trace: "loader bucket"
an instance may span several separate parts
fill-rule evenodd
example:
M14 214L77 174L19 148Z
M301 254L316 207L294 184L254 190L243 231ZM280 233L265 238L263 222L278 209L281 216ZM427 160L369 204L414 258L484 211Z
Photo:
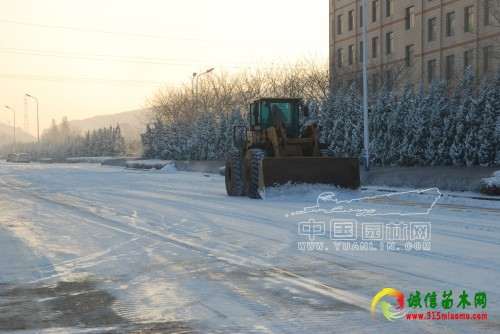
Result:
M296 183L331 184L344 188L358 189L360 185L359 159L355 158L312 157L292 157L272 158L263 158L262 167L263 182L264 186L269 187L277 184Z

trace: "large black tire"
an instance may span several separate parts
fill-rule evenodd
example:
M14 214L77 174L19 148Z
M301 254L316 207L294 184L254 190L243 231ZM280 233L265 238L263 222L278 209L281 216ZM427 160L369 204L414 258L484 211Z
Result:
M261 191L263 188L262 161L265 156L265 151L261 149L250 149L248 152L248 165L247 178L248 182L247 187L247 193L248 197L256 199L262 199Z
M227 194L230 196L243 196L244 194L243 164L240 152L234 151L235 152L230 152L227 156L225 168L225 182Z

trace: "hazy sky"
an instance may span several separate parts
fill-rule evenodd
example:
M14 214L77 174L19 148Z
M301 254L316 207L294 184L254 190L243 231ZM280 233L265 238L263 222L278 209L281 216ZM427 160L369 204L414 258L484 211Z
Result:
M52 118L60 119L64 114L70 119L79 119L101 114L115 113L144 107L147 99L162 84L179 84L190 80L192 73L211 67L221 70L232 71L257 65L292 61L304 57L328 58L328 0L48 0L0 0L0 122L11 123L11 115L3 107L6 103L17 110L17 125L24 127L24 93L28 92L40 99L41 127L47 126ZM30 132L35 130L35 106L30 104Z

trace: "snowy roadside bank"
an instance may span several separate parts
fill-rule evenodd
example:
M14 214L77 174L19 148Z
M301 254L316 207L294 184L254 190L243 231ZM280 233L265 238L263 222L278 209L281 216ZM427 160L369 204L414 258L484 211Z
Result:
M49 164L62 163L87 163L107 165L112 165L116 161L122 161L138 159L132 157L100 156L94 157L81 157L59 158L45 158L43 157L33 161Z
M169 160L149 159L145 159L147 160L129 160L125 162L125 166L126 168L137 169L146 169L144 170L154 169L159 170L172 162Z
M178 171L195 172L215 174L219 174L219 170L224 165L224 161L174 161L168 160L148 159L143 160L125 160L117 161L112 164L106 161L102 165L108 165L121 166L132 169L143 169L150 170L154 169L158 170L162 169L168 165L173 164Z
M94 163L101 164L108 160L115 159L118 157L107 156L103 156L101 157L81 157L67 158L66 157L65 162L70 163Z
M490 176L499 168L491 167L467 167L434 166L432 167L376 167L367 172L363 170L361 172L361 182L362 186L394 187L403 188L427 188L436 187L442 190L452 191L471 192L478 193L480 189L481 180Z

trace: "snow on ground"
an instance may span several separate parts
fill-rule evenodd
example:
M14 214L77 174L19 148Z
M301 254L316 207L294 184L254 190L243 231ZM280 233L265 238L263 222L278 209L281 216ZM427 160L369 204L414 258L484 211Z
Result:
M500 202L443 196L429 215L412 218L375 216L357 217L350 213L293 215L293 213L315 205L319 193L334 192L339 201L366 198L363 202L350 202L351 209L370 209L376 212L425 210L433 196L406 192L390 199L374 188L352 191L321 185L290 185L266 190L265 201L226 197L223 176L183 172L167 173L80 164L28 165L0 163L0 293L0 322L0 330L22 329L27 332L91 330L97 332L130 331L248 333L378 333L391 331L438 333L500 332L500 298ZM329 248L319 251L301 251L297 243L309 240L298 232L298 223L314 218L318 221L334 219L355 219L360 223L380 223L418 220L432 223L432 251L336 251L327 235L316 237ZM393 287L408 293L419 290L487 291L490 320L486 322L423 322L372 320L368 311L371 297L383 287Z
M177 169L174 162L169 162L161 169L163 172L172 173L176 173L177 171Z

